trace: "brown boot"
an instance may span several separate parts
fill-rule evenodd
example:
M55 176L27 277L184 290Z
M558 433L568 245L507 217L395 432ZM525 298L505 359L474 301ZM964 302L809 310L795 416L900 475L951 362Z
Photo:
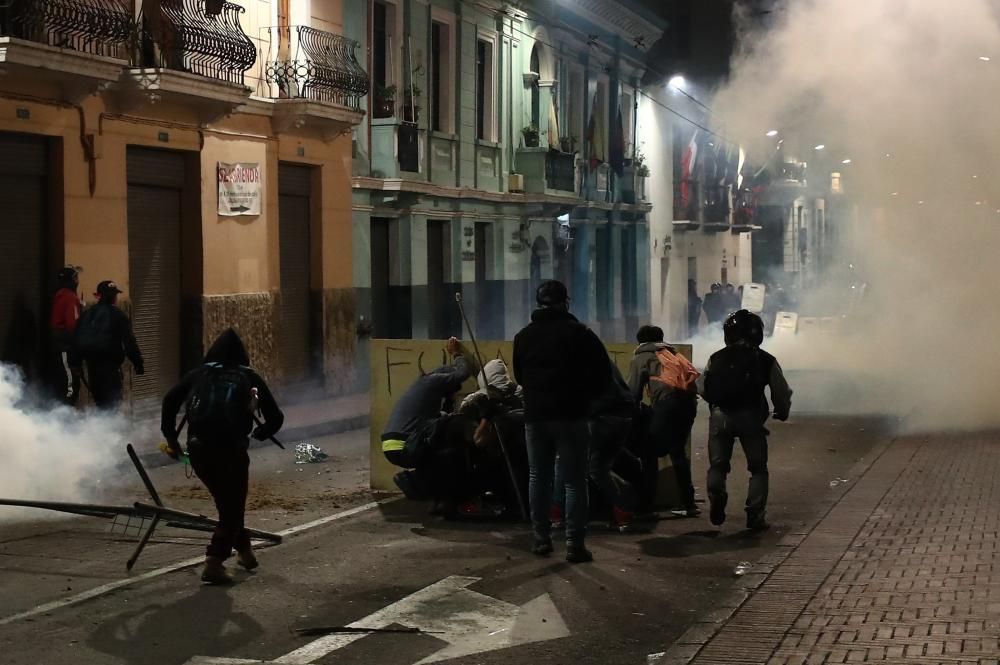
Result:
M212 556L206 556L205 562L201 578L201 581L212 585L222 585L231 584L233 580L223 564L223 559Z
M250 545L248 544L246 548L237 552L237 563L243 568L248 571L252 571L258 567L259 563Z

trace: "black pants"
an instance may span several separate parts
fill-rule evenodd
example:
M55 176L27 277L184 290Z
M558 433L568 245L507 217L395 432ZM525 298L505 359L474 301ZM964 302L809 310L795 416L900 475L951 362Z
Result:
M649 431L652 444L657 456L669 455L676 480L681 503L684 508L694 508L694 489L692 480L691 463L687 453L687 447L697 410L697 400L695 394L676 394L663 397L653 404Z
M633 419L628 442L615 460L613 471L634 487L636 494L636 512L645 513L653 510L657 492L658 480L658 458L649 433L651 414L649 407L642 405Z
M713 407L710 417L709 451L710 467L707 480L709 496L713 506L725 507L728 497L726 489L726 478L731 469L730 463L736 438L739 439L745 455L750 476L746 510L749 518L761 517L765 513L769 487L767 431L763 424L764 420L758 410L741 411L729 413Z
M206 555L225 559L231 556L233 549L240 551L250 547L250 537L245 528L245 507L248 491L249 458L246 447L246 442L210 443L192 439L188 446L189 457L194 471L213 497L218 513L218 525L206 550Z
M123 397L123 378L120 364L113 364L101 362L87 361L88 384L95 404L98 408L105 410L114 410L121 404Z

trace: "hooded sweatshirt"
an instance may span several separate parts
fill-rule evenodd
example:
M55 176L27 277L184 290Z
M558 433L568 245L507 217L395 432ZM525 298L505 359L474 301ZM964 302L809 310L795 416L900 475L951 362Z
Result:
M628 385L634 399L638 402L642 400L647 386L650 394L650 403L654 404L665 398L685 396L690 399L694 399L694 392L687 393L657 381L650 381L650 378L660 375L661 364L655 353L660 350L666 350L673 354L677 353L676 349L663 342L650 342L639 345L635 350L630 368Z
M282 427L284 416L264 380L253 370L249 367L249 356L240 336L230 327L220 335L206 353L202 366L190 372L164 397L161 416L161 430L167 441L173 441L177 439L176 417L181 406L186 402L196 383L206 370L207 364L219 364L227 368L238 368L247 378L252 388L257 388L258 407L263 417L263 422L254 433L255 438L261 441L272 436ZM248 443L247 438L253 429L254 425L253 413L248 410L245 423L240 431L233 432L231 442ZM198 432L192 432L189 427L188 439L198 436Z
M411 435L422 432L441 417L444 400L453 396L462 386L471 373L464 357L458 356L453 365L440 367L429 373L418 378L398 399L386 423L382 436L382 441L406 441Z

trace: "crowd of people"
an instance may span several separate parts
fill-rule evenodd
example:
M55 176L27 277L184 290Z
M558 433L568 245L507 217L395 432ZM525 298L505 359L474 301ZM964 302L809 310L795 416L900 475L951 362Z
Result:
M568 292L562 283L548 280L537 289L532 321L513 338L512 376L504 361L496 358L479 368L454 337L446 345L453 361L418 378L397 401L381 436L384 457L399 468L394 482L409 499L433 501L434 512L450 517L515 516L527 509L534 531L533 553L544 557L553 553L553 529L565 528L566 559L574 564L593 560L585 542L589 522L604 519L617 530L628 531L641 521L660 519L655 511L660 458L669 456L680 499L669 511L678 518L699 516L687 447L701 398L710 408L708 495L712 525L721 526L726 520L726 482L735 440L740 439L751 475L745 525L752 531L767 529L767 418L788 419L792 395L776 358L760 349L765 334L761 317L742 309L729 313L723 324L726 347L713 354L702 373L666 342L661 328L647 324L638 329L627 380L613 363L598 336L570 313ZM457 403L458 391L474 373L480 388ZM769 389L773 407L766 402L765 389Z

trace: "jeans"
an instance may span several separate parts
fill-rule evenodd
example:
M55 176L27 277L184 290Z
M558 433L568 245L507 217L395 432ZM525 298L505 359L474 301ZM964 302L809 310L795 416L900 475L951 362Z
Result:
M560 473L565 491L566 512L565 516L566 542L568 548L582 548L585 542L586 528L589 517L589 502L587 481L590 434L586 420L571 421L549 421L526 424L526 437L529 466L529 503L535 537L538 542L551 542L550 508L552 504L556 457L559 458Z
M223 559L230 557L234 548L240 551L250 548L250 537L244 525L245 517L245 507L248 491L249 458L245 445L229 442L209 443L193 439L187 446L192 467L195 473L204 484L212 496L218 512L218 524L213 533L211 541L206 550L206 555Z
M692 395L668 395L657 401L652 408L650 427L650 434L652 444L658 455L669 455L676 480L682 507L691 509L695 504L691 467L686 448L697 411L696 397Z
M638 503L636 492L631 483L612 472L628 441L632 419L613 416L602 416L591 420L589 424L591 439L588 461L588 477L606 503L627 512L634 512ZM560 470L557 458L553 496L555 506L564 507L565 502L564 479Z
M731 469L730 463L736 438L739 437L747 462L748 470L751 474L745 510L750 518L764 517L766 509L769 481L768 468L767 429L763 426L764 419L756 409L727 412L717 408L712 408L710 416L709 451L710 467L707 480L708 493L713 506L725 507L728 497L726 490L726 478Z

